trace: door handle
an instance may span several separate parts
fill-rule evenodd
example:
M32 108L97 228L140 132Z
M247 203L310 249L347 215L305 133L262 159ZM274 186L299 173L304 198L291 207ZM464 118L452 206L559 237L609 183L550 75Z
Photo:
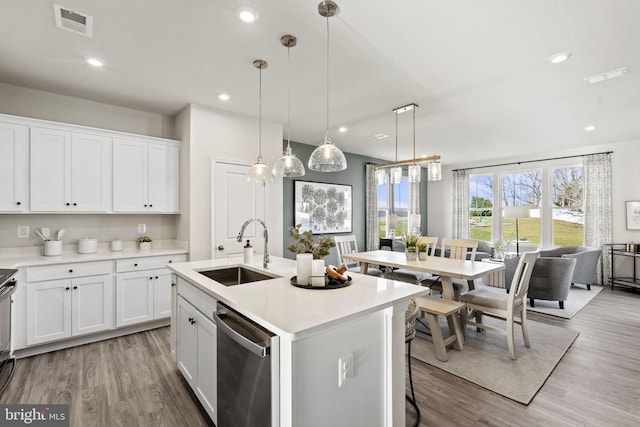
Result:
M223 251L224 250L224 246L223 245L219 245L217 249L220 251Z

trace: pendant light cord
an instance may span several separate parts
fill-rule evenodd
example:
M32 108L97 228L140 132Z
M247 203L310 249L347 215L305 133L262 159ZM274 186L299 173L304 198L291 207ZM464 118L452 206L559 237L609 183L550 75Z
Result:
M262 83L262 70L263 66L261 65L259 69L259 159L263 158L262 157L261 154L261 150L262 142L261 140L262 134L262 89L261 91Z
M329 130L329 37L329 14L328 12L326 17L327 37L326 61L326 68L327 73L326 78L326 96L327 100L326 111L326 135L328 138Z
M415 114L416 106L414 106L412 111L413 113L413 156L414 160L416 158L415 147Z
M396 110L395 115L395 160L397 163L398 159L398 114Z
M288 63L288 100L287 123L287 148L290 149L290 128L291 94L291 67L290 52L290 48L288 45L287 49Z

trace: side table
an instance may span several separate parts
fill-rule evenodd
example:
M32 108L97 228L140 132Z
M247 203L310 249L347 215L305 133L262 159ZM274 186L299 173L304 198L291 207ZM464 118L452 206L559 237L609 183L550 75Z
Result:
M482 278L484 284L494 287L501 288L506 288L505 281L505 270L504 269L491 273L487 275ZM499 264L503 264L505 261L501 260L485 258L480 261L482 262L486 262Z

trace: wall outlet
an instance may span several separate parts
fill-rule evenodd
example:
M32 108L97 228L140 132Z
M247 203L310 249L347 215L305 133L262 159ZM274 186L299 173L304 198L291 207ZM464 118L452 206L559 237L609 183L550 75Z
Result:
M350 353L344 356L343 356L338 359L338 366L339 380L338 384L341 388L345 382L352 380L354 374L353 359L353 353Z
M146 233L146 224L138 224L137 227L137 232L140 233Z
M17 238L29 238L30 231L29 226L18 226L17 229Z

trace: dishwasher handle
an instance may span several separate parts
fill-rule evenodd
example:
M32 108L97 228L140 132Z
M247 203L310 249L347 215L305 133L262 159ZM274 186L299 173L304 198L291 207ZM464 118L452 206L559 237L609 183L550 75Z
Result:
M236 342L254 354L260 357L267 357L270 353L270 344L265 344L257 342L247 335L246 331L250 331L259 338L270 339L269 335L256 327L248 320L223 306L218 305L217 311L214 314L214 319L219 330L224 333Z

